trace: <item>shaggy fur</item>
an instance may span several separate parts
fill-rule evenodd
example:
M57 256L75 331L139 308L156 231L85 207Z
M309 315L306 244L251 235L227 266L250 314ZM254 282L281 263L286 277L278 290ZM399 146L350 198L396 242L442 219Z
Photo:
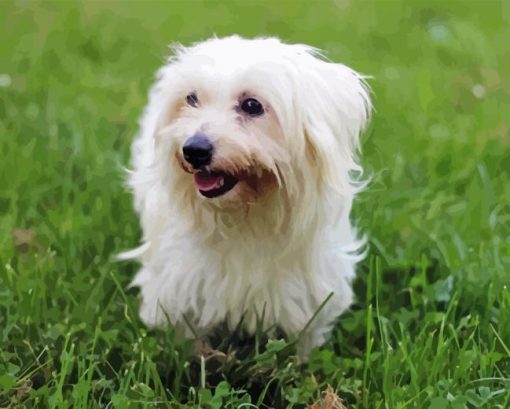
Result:
M143 246L124 254L125 258L139 258L143 264L132 284L141 288L141 317L148 326L164 326L169 321L184 328L185 334L205 335L225 321L231 330L241 322L244 329L253 334L261 316L265 328L275 325L291 336L300 333L329 293L334 293L300 339L300 352L305 358L310 350L324 341L333 320L349 306L352 300L351 284L361 244L348 218L354 196L362 186L353 179L361 173L356 157L360 133L366 125L370 110L368 91L361 76L344 65L326 61L315 48L304 45L288 45L275 38L245 39L234 36L220 39L214 38L187 48L176 46L173 55L159 71L141 122L141 130L133 145L133 169L129 178L143 229ZM206 198L197 189L192 173L196 172L182 156L183 144L198 131L206 134L214 146L213 162L205 169L233 175L239 180L232 190L218 197ZM248 97L256 98L264 107L264 115L251 117L241 112L239 106ZM190 105L186 98L191 93L197 97L197 106Z

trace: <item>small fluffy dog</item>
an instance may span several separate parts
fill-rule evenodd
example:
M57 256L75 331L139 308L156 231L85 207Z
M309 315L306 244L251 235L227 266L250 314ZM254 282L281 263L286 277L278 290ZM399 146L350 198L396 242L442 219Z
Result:
M356 159L360 133L367 123L371 107L367 88L362 76L345 66L325 60L317 49L302 44L288 45L275 38L245 39L234 36L225 38L214 38L187 48L178 45L166 64L160 69L141 123L141 130L133 145L133 168L128 179L143 228L143 246L124 254L124 258L139 258L143 264L132 284L141 288L141 319L150 326L162 326L168 323L182 327L189 337L193 333L204 336L222 323L233 329L239 325L249 333L254 333L259 321L264 328L277 327L290 336L300 334L299 351L303 357L324 341L334 319L350 305L353 296L351 286L362 243L357 237L349 219L352 200L362 186L356 177L362 171ZM331 297L311 319L332 292Z

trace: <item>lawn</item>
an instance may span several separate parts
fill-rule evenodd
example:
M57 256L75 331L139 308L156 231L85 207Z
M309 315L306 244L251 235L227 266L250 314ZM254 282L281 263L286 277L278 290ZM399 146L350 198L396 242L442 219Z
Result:
M422 408L427 409L510 408L510 2L420 2L398 1L362 2L339 0L265 3L252 1L222 2L52 2L2 1L0 10L0 407L55 408L200 408L300 407L318 401L329 384L350 408ZM140 233L129 193L124 189L122 167L129 162L129 149L154 73L174 40L187 44L214 34L277 35L290 42L304 42L323 48L328 56L371 76L375 109L372 124L363 139L363 163L372 182L355 203L354 219L369 239L369 255L360 266L355 284L356 304L340 319L328 344L313 353L309 363L302 366L291 345L280 339L221 339L217 352L204 350L168 331L147 331L137 317L137 290L126 288L138 266L114 261L113 254L138 244Z

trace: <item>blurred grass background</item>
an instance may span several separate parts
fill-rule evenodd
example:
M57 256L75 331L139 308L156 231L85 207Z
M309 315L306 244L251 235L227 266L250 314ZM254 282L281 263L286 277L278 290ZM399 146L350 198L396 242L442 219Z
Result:
M2 1L0 5L0 407L208 407L298 407L318 401L329 383L350 408L510 408L510 2L437 2L384 1L372 2L340 0L279 2L232 1L144 2L58 2ZM137 318L137 293L125 290L137 266L112 262L112 254L138 244L139 232L130 197L123 187L121 166L128 163L129 149L154 73L168 53L167 44L176 41L187 44L213 35L238 34L246 36L275 35L289 42L304 42L324 49L329 57L371 76L376 110L371 128L364 138L363 162L373 182L355 204L355 219L370 238L370 255L360 267L356 287L357 303L339 322L331 340L303 368L283 341L271 342L264 353L251 352L243 359L210 356L202 365L194 356L191 343L176 339L172 331L146 331Z

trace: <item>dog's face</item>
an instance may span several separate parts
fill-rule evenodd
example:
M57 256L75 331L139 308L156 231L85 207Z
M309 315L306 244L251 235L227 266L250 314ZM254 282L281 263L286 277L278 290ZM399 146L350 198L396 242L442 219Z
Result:
M195 81L189 84L188 90L182 95L170 133L174 143L175 159L181 168L181 183L193 186L199 199L210 202L221 207L229 207L254 202L278 187L276 163L286 160L282 130L277 116L269 100L255 89L239 83L210 78L206 83ZM249 69L245 75L249 75Z
M314 56L314 50L305 46L283 44L275 39L244 40L237 37L231 37L224 39L215 39L187 48L178 49L175 56L160 72L160 79L152 95L160 109L156 134L156 148L160 163L167 168L172 189L182 193L187 191L186 199L212 205L217 208L231 208L257 202L280 188L290 194L299 195L300 190L326 183L341 189L349 185L349 171L356 168L353 156L358 135L366 120L368 107L368 99L360 77L345 66L329 63Z

